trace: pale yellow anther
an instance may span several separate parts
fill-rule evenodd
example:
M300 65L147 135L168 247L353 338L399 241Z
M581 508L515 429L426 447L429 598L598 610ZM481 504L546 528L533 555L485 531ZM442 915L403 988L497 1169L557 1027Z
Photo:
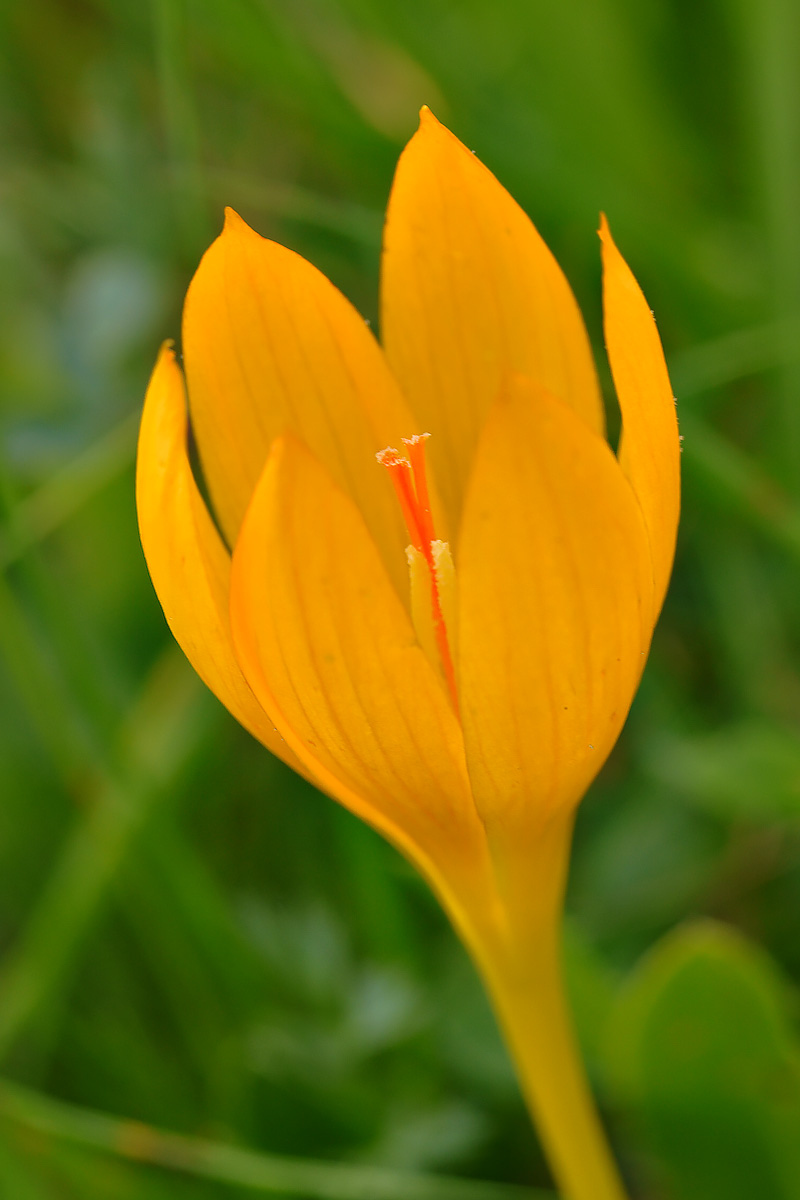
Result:
M457 608L457 583L456 572L449 544L440 540L435 540L430 544L434 564L436 583L450 651L453 661L457 661L458 645Z
M437 642L431 598L431 585L429 568L425 556L411 544L405 548L409 569L411 618L420 645L431 663L440 664L440 657Z

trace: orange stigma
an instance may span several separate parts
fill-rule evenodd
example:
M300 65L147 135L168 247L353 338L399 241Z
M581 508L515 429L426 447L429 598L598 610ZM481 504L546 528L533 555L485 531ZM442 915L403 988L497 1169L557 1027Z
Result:
M446 545L436 539L427 480L425 454L425 442L430 435L425 433L402 439L406 456L390 446L376 454L377 461L388 470L398 498L413 548L424 558L429 578L431 611L436 646L453 704L458 715L459 709L454 667L442 606L441 585L437 563L436 549Z

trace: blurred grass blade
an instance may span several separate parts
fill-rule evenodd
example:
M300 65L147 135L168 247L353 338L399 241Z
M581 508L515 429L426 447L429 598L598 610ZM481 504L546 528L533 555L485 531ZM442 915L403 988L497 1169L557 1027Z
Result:
M169 793L183 768L196 753L208 731L208 714L214 710L207 703L207 696L178 653L170 648L153 673L125 729L124 768L117 776L98 776L94 792L88 796L88 810L67 840L35 908L0 972L0 1058L4 1057L50 994L59 987L126 851L157 799Z
M670 376L680 404L682 400L776 367L800 362L800 315L794 314L783 319L739 330L686 349L670 357Z
M0 572L0 659L12 678L31 719L33 726L67 784L94 754L93 736L82 716L71 704L62 679L38 643L27 615Z
M326 0L293 0L279 6L326 67L341 90L365 122L387 137L401 141L412 132L420 107L426 103L441 115L447 105L436 81L397 41L392 42L360 28L348 18L346 8Z
M796 821L800 813L800 741L795 730L764 719L748 719L727 723L712 731L685 733L659 731L650 738L644 749L644 767L670 794L726 819L734 818L746 823L746 829L766 827L772 830L777 822Z
M13 529L0 534L0 570L7 568L35 544L41 541L65 523L133 461L139 418L138 411L127 417L63 466L28 496L16 503L13 510Z
M383 223L383 213L361 204L333 199L296 184L247 174L222 167L208 169L206 177L216 196L236 197L238 203L244 203L279 218L302 223L341 235L374 252L380 248Z
M50 1193L44 1190L44 1185L39 1183L32 1168L28 1165L22 1153L16 1153L8 1143L8 1139L0 1138L0 1195L18 1200L50 1200Z
M17 500L15 487L0 458L0 574L9 566L16 566L14 590L5 577L0 578L0 609L2 613L0 647L44 744L54 751L63 773L69 759L82 756L94 764L106 764L106 749L120 716L120 692L111 654L99 653L94 633L80 606L53 581L52 572L39 552L39 540L60 526L118 472L122 455L118 433L109 444L105 437L90 447L23 501ZM68 741L67 755L60 754L55 744L59 739ZM49 709L48 719L41 718L41 708Z
M31 1132L145 1163L268 1194L303 1197L307 1200L556 1200L553 1193L504 1184L442 1176L403 1173L382 1168L288 1158L253 1152L221 1143L174 1134L136 1122L69 1105L4 1080L0 1084L0 1118Z
M752 129L755 135L755 181L760 190L766 240L771 307L777 316L796 311L800 300L800 122L800 79L796 65L800 56L800 10L795 0L761 0L756 4L740 4L742 50L752 92ZM800 407L796 401L800 387L800 363L797 359L784 365L778 376L774 405L772 460L778 477L796 495L800 490Z
M755 460L697 416L682 414L680 423L683 436L683 456L686 467L698 477L718 502L749 523L795 558L800 558L800 508L771 477L766 474Z
M186 51L188 8L178 0L151 0L154 38L160 88L161 116L166 143L175 207L175 233L185 247L188 254L197 253L213 236L200 157L200 126L196 115Z

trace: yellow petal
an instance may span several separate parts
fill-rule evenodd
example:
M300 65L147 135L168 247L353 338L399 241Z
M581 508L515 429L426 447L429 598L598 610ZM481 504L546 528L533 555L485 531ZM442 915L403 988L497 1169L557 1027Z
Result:
M233 557L231 612L235 651L249 683L290 744L326 790L400 846L430 878L464 879L464 889L480 893L487 862L483 833L470 793L460 728L442 683L417 643L408 614L399 601L358 510L304 446L290 434L276 441L247 513Z
M652 573L645 529L634 495L607 443L568 408L521 377L513 377L491 411L478 450L466 501L456 565L459 577L460 645L460 697L468 764L475 800L490 832L497 823L513 831L539 824L576 803L602 764L617 737L639 681L652 629Z
M400 587L405 568L404 549L407 539L390 480L374 463L375 452L417 431L371 331L342 294L315 268L297 254L256 234L230 209L223 232L206 253L189 288L184 312L183 343L192 424L213 507L231 547L274 437L287 430L295 431L324 463L337 483L355 498Z
M655 580L655 617L660 609L668 585L674 554L680 507L680 447L675 403L661 344L652 313L632 273L616 247L603 216L600 229L604 272L603 280L604 326L608 354L621 411L623 431L619 451L619 460L632 485L641 506L650 539Z
M244 678L234 656L228 617L230 558L200 496L187 455L187 423L184 381L170 344L163 345L146 394L138 447L136 489L140 536L151 578L171 631L199 676L242 725L279 757L308 776L257 701Z
M582 318L565 276L529 219L495 177L426 109L422 110L420 127L400 157L389 203L384 239L381 308L381 334L389 363L422 425L433 434L429 449L454 528L480 430L504 377L511 371L523 372L574 408L593 429L604 430L604 416L595 370Z

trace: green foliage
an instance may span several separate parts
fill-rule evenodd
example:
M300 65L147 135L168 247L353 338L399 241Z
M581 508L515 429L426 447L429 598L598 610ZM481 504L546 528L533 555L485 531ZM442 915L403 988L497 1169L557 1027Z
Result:
M549 1182L488 1007L469 964L420 880L373 834L268 758L204 692L170 641L138 548L131 494L137 412L159 341L179 333L181 295L227 204L322 267L374 322L381 222L394 162L425 101L492 167L540 226L574 284L603 368L596 219L604 210L660 321L684 430L685 507L676 572L640 693L621 743L581 810L568 904L567 968L578 1030L613 1139L638 1200L791 1199L800 1193L795 987L800 977L800 306L800 8L790 0L564 0L5 0L0 5L0 1081L0 1196L18 1200L200 1200L258 1192L309 1197L506 1200ZM679 925L701 915L720 924Z
M796 1195L800 1168L800 1042L789 1023L786 990L768 957L727 928L706 921L679 928L649 953L621 993L607 1030L608 1069L619 1091L636 1110L676 1197L704 1196L711 1200L748 1200L755 1195L768 1200L789 1200Z

